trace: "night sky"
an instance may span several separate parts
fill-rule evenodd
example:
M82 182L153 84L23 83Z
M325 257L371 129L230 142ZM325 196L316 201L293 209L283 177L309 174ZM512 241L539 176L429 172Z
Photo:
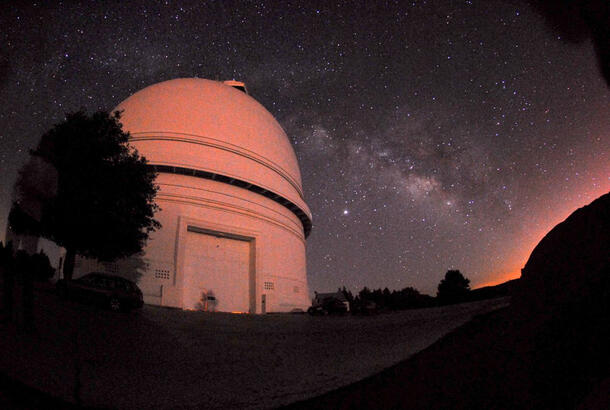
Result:
M293 144L300 162L306 201L313 211L314 227L308 241L308 277L311 290L329 291L344 285L356 291L363 287L399 289L410 285L432 295L447 269L459 269L477 286L517 278L531 250L547 231L573 211L610 190L610 92L600 73L590 41L569 45L527 3L519 1L444 1L398 2L290 2L110 1L85 3L53 1L44 6L6 1L0 12L0 174L0 232L3 239L14 176L42 134L71 111L109 109L145 86L178 77L243 80L252 95L279 120Z

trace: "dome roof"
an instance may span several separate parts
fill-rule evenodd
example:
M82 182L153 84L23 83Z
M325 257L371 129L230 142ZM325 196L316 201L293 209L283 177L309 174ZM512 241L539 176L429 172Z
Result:
M311 218L310 212L303 200L301 177L295 153L287 136L273 116L259 103L244 92L222 82L193 78L181 78L154 84L137 92L118 105L115 109L123 111L121 120L125 130L131 133L130 143L153 165L196 170L223 176L257 186L274 193L295 204Z

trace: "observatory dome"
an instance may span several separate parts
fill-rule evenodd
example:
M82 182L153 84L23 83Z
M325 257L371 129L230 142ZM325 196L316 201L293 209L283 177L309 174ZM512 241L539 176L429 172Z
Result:
M311 214L304 200L298 163L290 142L282 128L269 112L246 92L245 85L236 81L222 82L194 78L172 80L152 85L137 92L118 105L124 129L130 133L130 142L157 172L156 184L159 188L155 200L160 209L154 216L163 226L151 234L142 255L112 264L81 260L75 271L82 273L99 270L126 275L138 282L146 303L209 311L263 313L307 308L310 303L306 271L306 238L311 228Z
M124 128L131 133L131 142L154 165L179 167L209 172L253 184L291 201L311 219L311 214L303 200L301 177L295 153L288 138L282 128L270 113L257 101L239 89L221 82L196 78L181 78L154 84L135 93L120 104L116 109L125 112L122 121Z

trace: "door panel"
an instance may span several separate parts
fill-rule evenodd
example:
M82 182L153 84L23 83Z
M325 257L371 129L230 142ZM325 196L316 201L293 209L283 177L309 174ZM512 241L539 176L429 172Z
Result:
M216 236L188 231L187 235L184 268L184 309L211 310L229 312L249 312L249 242L230 238Z

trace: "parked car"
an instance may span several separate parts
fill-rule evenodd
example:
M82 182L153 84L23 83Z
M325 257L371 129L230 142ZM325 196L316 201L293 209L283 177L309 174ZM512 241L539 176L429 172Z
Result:
M310 307L307 312L312 315L320 315L339 314L343 314L347 313L348 309L344 302L334 297L327 297L315 304Z
M135 283L127 279L118 276L94 272L85 275L75 280L59 280L56 285L57 292L60 297L75 300L86 303L98 305L109 308L114 311L128 311L135 308L141 308L143 304L143 296L141 291Z

